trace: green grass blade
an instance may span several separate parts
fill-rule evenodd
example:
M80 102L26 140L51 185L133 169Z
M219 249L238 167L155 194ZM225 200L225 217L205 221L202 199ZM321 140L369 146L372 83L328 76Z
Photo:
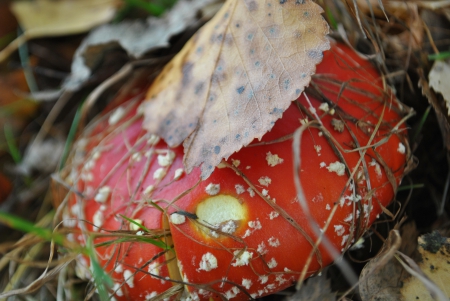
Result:
M412 185L401 186L396 190L399 191L405 191L413 189L417 189L424 188L425 186L425 184L416 184Z
M164 242L151 238L150 238L143 236L137 236L135 237L126 237L118 238L113 240L107 241L101 242L103 243L96 244L96 247L106 247L111 245L129 242L137 242L148 243L160 248L164 250L169 250L172 248L168 246Z
M4 133L9 152L15 163L18 164L22 161L21 155L19 150L17 146L16 145L14 136L13 132L11 128L7 123L4 127Z
M164 209L160 206L154 202L152 201L150 201L149 204L150 205L154 207L159 210L159 211L164 212Z
M75 137L80 120L81 114L81 110L83 103L78 107L69 131L67 139L65 144L63 153L61 158L59 170L61 171L65 165L68 156Z
M444 60L448 58L450 58L450 51L446 52L441 52L438 54L432 54L428 55L428 59L431 60Z
M98 261L94 247L93 248L92 238L88 238L86 247L89 258L90 256L91 269L93 276L94 282L99 296L102 301L110 300L108 290L108 288L112 288L114 284L112 278L108 275L104 269Z
M172 248L168 246L167 245L167 244L161 241L150 238L148 238L144 236L140 236L136 238L139 242L147 243L152 244L162 249L166 250L170 250Z
M53 240L56 244L63 245L65 239L64 235L59 234L57 233L53 233L51 230L37 226L30 222L21 218L5 212L0 211L0 222L16 230L22 231L31 234L33 234L47 241Z
M337 29L338 24L335 17L334 16L332 12L329 8L326 8L325 12L331 28L336 29Z
M151 231L140 223L132 219L120 214L120 216L129 222L137 226L141 229L145 231L146 232L151 232Z
M420 120L419 124L415 130L414 133L412 140L413 142L417 142L417 140L419 136L423 129L425 123L430 113L431 109L431 105L429 105L422 116L421 120Z
M165 7L160 5L149 2L148 2L141 0L125 0L125 3L133 7L136 7L144 10L149 14L155 16L159 16L165 11Z
M11 42L15 39L16 35L16 33L15 32L11 32L1 37L0 38L0 49L4 48L5 47Z

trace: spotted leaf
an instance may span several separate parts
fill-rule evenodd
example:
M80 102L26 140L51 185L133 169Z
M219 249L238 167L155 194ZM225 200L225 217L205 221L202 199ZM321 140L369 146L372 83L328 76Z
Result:
M207 178L220 162L256 138L260 139L264 134L272 128L276 120L280 118L291 102L297 98L308 84L317 64L322 60L322 52L329 48L329 43L326 37L329 29L321 14L323 10L311 0L269 0L265 1L247 0L229 0L209 23L204 26L185 46L160 74L148 92L145 110L145 129L162 136L171 147L183 143L185 152L184 163L188 173L195 166L202 166L202 178Z

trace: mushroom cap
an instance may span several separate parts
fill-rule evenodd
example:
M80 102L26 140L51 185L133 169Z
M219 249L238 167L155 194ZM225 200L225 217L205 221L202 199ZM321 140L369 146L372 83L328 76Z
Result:
M219 299L219 292L229 299L242 300L259 297L284 289L297 281L310 256L312 261L306 269L308 276L318 272L335 259L331 250L340 254L361 236L393 198L406 164L406 139L403 127L398 125L401 111L393 95L383 90L380 77L370 63L361 59L345 46L333 45L331 51L325 53L314 80L315 91L304 93L283 115L261 142L257 141L233 155L206 180L192 188L181 179L176 187L190 192L179 198L168 209L169 214L181 211L197 217L188 219L183 223L171 223L170 228L173 238L182 276L186 283L192 284L191 291L202 289L203 298ZM320 244L315 253L313 247L322 232L331 245ZM301 137L297 146L292 139L296 132ZM295 164L294 157L301 155L299 166ZM315 117L316 122L298 128ZM300 184L301 190L295 184L296 178ZM204 288L208 283L209 292ZM301 204L302 198L307 206Z
M78 140L75 153L72 158L72 170L66 181L73 185L74 189L70 195L63 214L64 225L72 229L70 239L85 247L89 237L94 237L95 253L97 261L111 277L115 284L109 290L116 300L145 300L165 292L173 287L173 282L168 279L179 279L175 255L169 235L164 231L163 222L164 215L155 200L155 205L151 204L152 185L168 185L171 181L168 176L156 181L153 176L160 167L157 162L159 154L171 152L165 144L142 130L142 119L139 114L138 107L142 97L137 100L132 100L104 115L92 126L85 131L82 138ZM86 279L92 279L91 259L86 255L79 255L76 270L79 277ZM174 174L177 166L182 167L182 149L176 149L173 164L164 168L166 175Z
M152 231L143 233L142 237L153 238L172 247L176 253L132 237L120 242L96 248L99 261L122 289L110 291L119 300L145 300L148 296L161 293L182 282L194 299L221 299L245 300L270 294L294 284L305 268L307 276L317 273L336 258L333 254L343 252L364 233L393 198L404 171L409 151L404 126L400 124L402 108L390 92L384 90L377 71L370 63L360 58L345 46L333 44L331 51L326 52L313 80L312 89L305 92L291 106L260 141L255 141L226 160L205 180L200 180L200 168L195 168L189 175L183 172L183 147L170 148L161 140L143 130L138 101L122 105L105 115L85 133L74 155L72 173L68 180L79 193L72 193L64 217L80 220L71 226L79 232L74 239L83 244L88 233L123 235L143 231L128 220L133 219ZM159 278L149 273L150 264L157 264ZM94 239L94 243L104 243L112 238L103 236ZM170 229L171 236L164 236L161 231ZM312 249L320 236L317 250ZM119 264L123 271L114 272Z

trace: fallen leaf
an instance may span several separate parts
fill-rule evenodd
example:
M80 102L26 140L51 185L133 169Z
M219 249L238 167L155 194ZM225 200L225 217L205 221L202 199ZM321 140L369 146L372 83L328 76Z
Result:
M60 1L41 0L37 1L17 1L13 2L11 8L18 20L23 30L25 35L34 38L47 36L57 36L82 33L111 20L116 12L117 0L82 0L72 1L68 0Z
M163 137L170 146L184 145L185 153L184 162L187 172L201 165L203 178L207 178L220 162L256 138L260 139L282 115L292 101L296 99L310 82L310 76L315 72L315 65L321 61L323 51L329 49L329 42L326 37L329 28L322 16L322 8L310 0L257 1L251 0L228 0L214 18L199 31L164 69L157 78L147 94L148 100L145 104L145 119L144 128Z
M386 240L380 253L374 258L369 261L363 269L360 275L359 291L362 301L376 300L391 301L400 301L402 297L400 290L404 280L410 276L403 268L402 266L394 257L397 251L410 255L415 253L418 233L413 223L409 223L404 225L401 230L401 237L398 230L392 230Z
M110 21L114 17L119 0L79 0L75 1L67 0L60 1L42 0L37 1L14 1L11 5L11 9L18 21L24 33L8 45L4 50L0 52L0 62L6 58L22 44L28 40L41 37L60 36L85 32L99 25Z
M431 89L422 69L418 69L418 73L420 77L418 83L419 88L421 88L422 94L427 98L429 103L433 108L435 112L440 129L444 145L450 151L450 116L447 114L445 106L436 93Z
M448 111L446 115L450 116L450 85L448 84L448 80L450 77L450 66L449 61L441 61L439 60L434 63L432 68L429 74L429 86L436 92L440 93L443 97Z
M422 271L428 278L430 280L436 284L447 297L450 297L450 290L449 286L450 280L450 239L443 237L437 232L423 235L418 240L419 243L418 250L421 256L422 260L416 262ZM436 298L431 296L429 291L418 277L410 277L405 281L401 290L404 300L415 300L428 301L436 300Z
M308 279L305 284L303 284L300 290L295 293L295 294L284 299L284 301L336 301L336 294L331 291L330 281L327 277L323 275L324 273L322 271L322 275L313 277Z
M43 174L49 174L54 172L59 162L64 149L65 142L61 139L48 139L41 142L37 142L36 140L32 143L29 144L25 152L22 162L16 166L16 171L22 174L26 175L30 175L33 171L37 171Z
M92 30L79 47L74 56L71 69L71 74L64 84L64 88L75 92L90 76L92 70L98 61L102 58L104 53L112 48L123 48L132 58L139 58L147 52L155 49L169 46L169 40L172 36L181 32L194 23L197 19L196 17L198 10L214 0L179 0L174 7L161 17L148 17L146 21L139 20L131 21L124 21L118 24L107 24Z

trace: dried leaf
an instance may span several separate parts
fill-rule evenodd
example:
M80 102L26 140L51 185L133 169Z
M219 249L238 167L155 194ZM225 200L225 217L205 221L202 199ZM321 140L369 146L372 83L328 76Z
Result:
M68 1L70 0L60 1L40 0L38 1L17 1L13 2L11 8L25 33L30 38L34 38L48 36L57 36L81 33L89 30L94 27L104 23L110 21L114 15L116 10L117 0L86 0Z
M370 261L364 268L361 273L359 290L362 300L375 300L378 298L381 300L391 301L398 300L399 293L398 290L398 280L400 277L402 270L400 265L393 262L392 258L400 246L401 239L393 229L390 234L384 245L382 250L378 256Z
M17 171L21 173L26 175L30 175L32 171L38 171L44 174L49 174L53 172L56 168L64 149L64 141L59 139L49 139L42 142L36 142L29 144L27 149L25 153L23 161L17 166Z
M326 37L328 26L321 15L322 9L311 0L258 1L252 0L229 0L210 22L206 25L189 41L178 55L168 64L155 81L147 94L145 128L163 137L170 146L177 146L184 142L185 155L184 162L188 173L196 166L202 165L202 177L206 179L220 162L256 138L260 139L272 126L294 99L298 97L308 83L315 70L315 65L321 61L323 51L329 49L329 43Z
M162 17L149 17L145 22L140 20L130 21L125 21L118 24L109 24L101 26L90 32L89 36L85 39L77 50L73 60L71 74L64 84L65 88L72 91L78 90L81 85L88 79L91 74L91 70L102 57L105 52L112 48L122 47L131 57L138 58L150 50L169 46L169 40L172 36L181 32L196 21L196 15L198 10L214 0L179 0L175 6Z
M0 52L0 63L4 60L22 44L31 39L44 37L83 33L94 27L107 22L111 20L115 14L118 0L82 0L74 1L66 0L60 1L40 0L38 1L14 1L11 6L11 9L15 15L24 31L24 33L12 42Z
M450 77L450 66L449 61L436 61L433 66L429 74L429 86L436 92L441 93L445 101L446 106L448 111L446 115L450 116L450 85L448 84L448 80Z
M418 250L421 254L422 260L416 262L424 274L432 281L450 298L449 282L450 284L450 239L443 237L437 232L432 232L434 233L424 235L419 238L419 243ZM404 300L435 300L437 299L432 297L429 291L418 277L410 277L404 284L401 290Z
M291 296L284 299L284 301L336 301L336 294L331 292L330 280L326 278L327 277L323 275L312 277L312 278L308 279L304 285L302 285L301 289Z
M425 76L422 69L419 69L418 72L419 76L420 76L418 84L422 91L422 94L426 97L433 108L436 114L437 119L441 132L444 145L450 151L450 116L445 112L446 110L442 102L438 98L434 91L430 87L428 82L425 78Z
M367 263L361 273L360 278L359 290L362 301L374 300L395 301L402 300L400 289L404 280L410 276L401 265L394 257L397 251L401 251L406 254L410 255L415 252L417 244L417 231L413 223L409 223L402 227L402 234L400 238L397 230L392 230L382 249L378 255Z

